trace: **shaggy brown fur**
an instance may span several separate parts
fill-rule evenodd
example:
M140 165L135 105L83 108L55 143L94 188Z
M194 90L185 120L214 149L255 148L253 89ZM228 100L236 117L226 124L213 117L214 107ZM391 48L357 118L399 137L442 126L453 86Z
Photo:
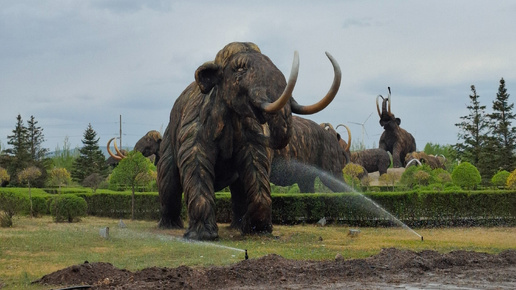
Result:
M322 183L335 192L342 192L347 190L343 179L342 172L343 165L345 161L343 151L340 147L336 135L331 133L323 127L312 121L301 117L292 116L292 136L289 143L285 148L274 151L274 155L270 179L272 183L282 186L286 186L297 183L302 193L311 193L315 192L314 186L315 178L319 177Z

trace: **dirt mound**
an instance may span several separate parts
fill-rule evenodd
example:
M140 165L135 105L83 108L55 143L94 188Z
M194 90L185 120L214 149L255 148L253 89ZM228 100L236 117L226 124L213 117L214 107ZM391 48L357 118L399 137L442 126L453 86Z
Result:
M334 261L311 261L289 260L277 255L269 255L256 259L245 260L229 266L220 266L193 268L185 266L174 268L163 268L153 267L134 272L119 269L108 263L85 263L69 267L44 276L33 283L66 287L74 285L90 285L92 289L239 289L287 288L291 289L358 288L381 289L408 287L454 289L458 287L492 289L512 289L516 283L516 250L509 250L496 255L467 251L454 251L444 254L429 250L418 252L389 248L381 251L378 255L363 259L345 260L337 257Z

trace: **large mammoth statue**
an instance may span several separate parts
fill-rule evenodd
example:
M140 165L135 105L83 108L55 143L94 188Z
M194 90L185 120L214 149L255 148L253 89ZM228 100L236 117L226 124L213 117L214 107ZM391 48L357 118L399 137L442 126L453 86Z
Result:
M195 81L188 86L177 99L171 111L169 123L164 133L160 148L160 159L157 165L159 194L161 203L161 218L158 225L162 228L184 227L181 215L181 204L183 191L188 215L188 228L183 236L189 239L210 240L218 238L218 228L215 215L215 192L229 185L235 217L242 217L236 222L243 234L272 233L272 203L269 178L273 149L281 149L287 145L292 135L292 113L303 114L314 114L326 107L334 98L340 85L341 73L336 61L327 54L334 67L335 76L332 86L326 96L315 105L303 106L291 98L298 72L298 57L296 52L288 84L283 75L267 56L253 43L234 43L227 45L217 53L214 61L204 63L195 71Z
M292 116L292 136L287 146L281 149L274 150L270 177L270 181L276 185L285 186L291 185L297 183L301 193L311 193L315 192L314 185L316 177L319 177L322 183L335 192L340 192L347 191L342 174L342 167L345 161L343 150L340 148L337 137L326 130L323 126L304 118Z
M400 127L401 120L394 115L391 111L391 92L389 87L388 89L389 93L388 98L384 99L381 95L377 95L376 101L377 111L380 118L380 124L384 129L379 141L379 148L387 151L392 154L393 164L394 168L405 167L405 158L406 154L411 152L416 151L416 143L413 136L405 130ZM382 97L382 111L380 111L378 99ZM388 103L388 110L387 107L387 101Z
M148 132L142 137L138 140L133 149L133 150L141 152L143 156L147 157L154 161L155 165L159 162L159 148L161 143L162 137L160 131L152 130ZM108 153L110 156L108 160L113 160L117 162L124 158L127 153L123 150L119 150L116 144L116 140L117 139L113 138L108 141L107 148ZM110 149L110 145L113 140L116 153L115 155Z

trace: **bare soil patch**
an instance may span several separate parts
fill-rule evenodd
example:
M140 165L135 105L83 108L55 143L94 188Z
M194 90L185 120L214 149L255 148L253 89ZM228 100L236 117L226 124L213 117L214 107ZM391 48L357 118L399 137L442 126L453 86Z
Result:
M355 259L345 260L338 257L331 261L312 261L290 260L274 254L255 259L244 260L229 266L163 268L153 267L133 272L117 268L110 264L101 262L79 264L49 274L34 282L59 289L77 285L89 285L93 289L329 289L408 289L514 289L516 285L516 250L508 250L495 254L467 251L454 251L444 254L431 250L416 252L393 248L384 249L377 255L364 259Z

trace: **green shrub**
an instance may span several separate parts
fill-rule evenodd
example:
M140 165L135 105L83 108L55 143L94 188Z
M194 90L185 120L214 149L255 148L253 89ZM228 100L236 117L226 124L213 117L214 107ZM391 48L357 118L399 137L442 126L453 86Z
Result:
M12 227L13 223L13 216L25 210L28 210L29 206L29 199L22 194L14 192L0 192L0 227Z
M434 182L433 178L431 178L431 174L432 170L427 164L424 164L420 166L410 166L406 168L402 175L400 179L400 183L410 189L420 185L426 185ZM425 172L429 175L422 173L417 173L421 171Z
M452 179L453 183L463 188L470 189L475 189L477 185L479 185L481 181L481 176L478 170L475 166L468 162L463 162L457 166L452 173Z
M508 178L510 174L508 171L504 170L503 170L501 171L500 171L493 176L491 180L492 185L496 187L505 187Z
M87 205L86 201L82 198L72 194L65 194L63 195L55 196L50 202L50 212L56 222L68 221L69 222L79 221L81 217L86 216L87 212Z

